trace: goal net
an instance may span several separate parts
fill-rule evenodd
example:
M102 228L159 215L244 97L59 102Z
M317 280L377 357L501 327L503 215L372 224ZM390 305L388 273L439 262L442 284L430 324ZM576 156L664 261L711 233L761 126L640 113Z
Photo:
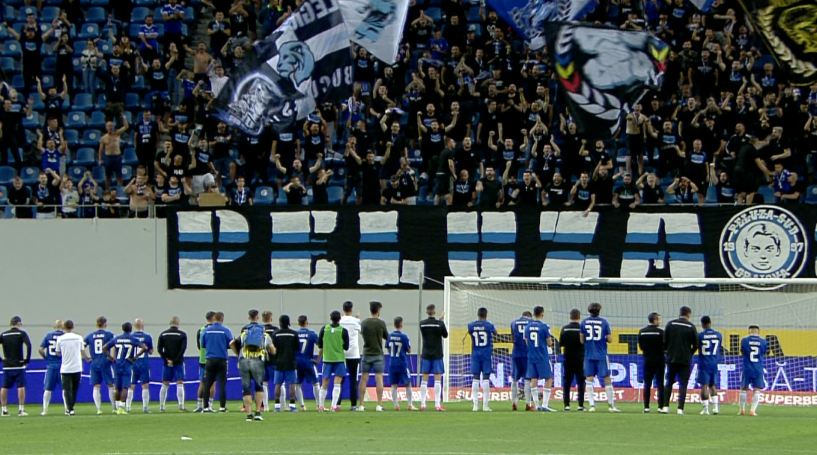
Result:
M471 340L467 332L467 324L476 319L477 310L482 307L488 309L488 319L498 328L493 351L492 400L510 400L513 338L510 323L539 304L545 308L545 319L556 341L562 327L568 323L570 310L576 308L586 317L588 303L599 302L603 306L601 316L607 318L612 328L612 340L609 346L609 364L617 401L642 401L643 373L637 337L639 329L646 325L649 312L660 312L665 323L677 317L680 306L690 306L693 311L692 322L700 329L700 317L707 314L713 319L712 327L723 334L724 361L718 368L717 384L721 402L736 402L741 382L740 340L747 335L749 325L758 324L769 345L765 366L766 386L761 403L783 405L817 405L817 279L774 280L754 279L583 279L507 278L490 279L449 277L445 279L444 294L445 317L450 333L445 345L445 398L449 400L470 399L471 376L470 371ZM555 344L551 357L554 374L554 402L562 399L562 368L559 347ZM688 402L698 402L697 359L693 359L693 368L689 384ZM575 403L575 385L572 392Z

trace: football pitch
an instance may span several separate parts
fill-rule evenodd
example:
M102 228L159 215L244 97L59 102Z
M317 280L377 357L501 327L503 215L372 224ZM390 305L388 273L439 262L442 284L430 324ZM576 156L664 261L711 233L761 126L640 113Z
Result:
M41 418L38 406L29 405L29 417L16 417L16 409L10 408L12 416L0 419L3 453L28 454L214 454L221 453L301 455L320 453L355 455L575 454L696 453L747 453L807 454L815 452L815 412L814 408L761 407L759 417L737 417L737 406L722 406L719 416L699 416L700 404L689 405L685 416L655 414L643 415L638 404L622 404L622 414L608 414L603 403L596 413L555 413L511 412L508 402L494 402L492 413L472 413L470 401L448 404L446 413L395 411L352 413L347 410L337 413L264 413L264 422L246 422L236 401L227 405L233 412L210 414L180 413L173 409L164 414L142 414L140 410L124 417L109 414L97 416L90 405L79 406L75 417L64 417L61 405L52 404L49 415Z

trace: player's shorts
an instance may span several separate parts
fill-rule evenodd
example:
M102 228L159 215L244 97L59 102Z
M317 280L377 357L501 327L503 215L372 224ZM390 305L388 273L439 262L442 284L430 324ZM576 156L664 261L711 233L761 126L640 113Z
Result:
M406 366L404 365L395 365L394 369L390 366L388 373L390 381L392 385L404 386L410 383L410 375Z
M24 367L19 369L3 369L3 388L7 388L6 389L15 387L20 388L25 388L26 384L26 371Z
M162 371L162 382L178 382L184 380L185 371L184 364L178 364L171 367L164 364Z
M274 377L274 385L280 385L285 383L288 385L294 385L297 381L296 370L276 370Z
M276 363L265 363L265 370L264 381L269 384L274 382L276 375Z
M512 374L512 379L517 380L524 379L526 378L527 362L527 357L513 357Z
M583 370L585 377L595 376L600 378L604 378L610 376L608 360L607 358L603 359L589 359L585 358L583 368Z
M441 374L445 373L444 363L442 359L427 359L423 358L421 362L421 368L420 370L422 374Z
M471 373L474 377L474 379L479 379L481 373L484 379L488 379L488 378L492 372L492 359L489 357L481 357L471 356Z
M315 365L311 361L304 363L298 362L296 371L297 373L297 382L300 384L305 382L309 384L314 384L318 382L317 371Z
M717 374L718 372L717 365L706 366L704 365L699 365L697 376L697 382L702 386L714 386L716 382Z
M322 370L322 378L327 379L331 376L342 377L346 375L347 371L346 367L344 362L324 362Z
M363 356L361 363L361 373L368 373L372 371L377 374L382 374L385 370L385 365L384 356L380 355L381 356Z
M90 372L91 385L95 386L103 383L108 386L114 386L114 381L112 367L109 363L106 363L102 365L91 365Z
M135 363L133 367L132 384L149 384L150 380L150 368L149 363L146 362L142 363Z
M545 360L534 360L529 358L526 367L526 379L553 379L553 372L549 361Z
M760 372L748 371L744 370L742 376L742 388L747 388L751 385L754 390L761 390L765 388L765 380L764 375Z
M132 366L125 366L123 367L118 367L115 369L114 382L116 390L121 390L129 388L132 382L133 370Z
M44 378L44 390L49 391L53 391L57 385L61 385L60 365L49 365L46 370Z

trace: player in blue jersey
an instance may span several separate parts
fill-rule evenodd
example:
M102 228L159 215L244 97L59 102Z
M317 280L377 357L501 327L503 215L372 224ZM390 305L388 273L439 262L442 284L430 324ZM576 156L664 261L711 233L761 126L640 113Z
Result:
M710 415L710 402L712 406L712 413L716 415L719 413L718 395L716 385L716 378L718 374L718 364L722 362L723 358L723 339L721 333L711 328L712 321L708 315L701 318L702 330L698 335L698 344L700 348L698 358L698 370L697 381L700 385L701 389L701 400L703 405L703 409L700 415Z
M477 314L478 319L468 324L468 333L471 337L472 347L471 360L472 390L473 412L479 411L479 389L481 384L483 397L482 404L484 412L490 412L489 402L490 394L490 376L492 372L492 362L493 340L496 330L492 323L487 320L488 311L484 307L478 309Z
M612 384L607 353L607 344L611 342L612 337L610 325L607 320L599 316L602 307L600 303L593 302L588 307L588 312L591 316L583 320L580 325L581 332L580 340L584 347L585 354L584 359L584 369L587 396L590 405L589 412L595 412L594 380L597 376L604 383L610 412L616 413L620 412L615 403L614 390Z
M134 331L131 335L148 348L137 357L133 366L133 373L132 382L128 393L126 405L126 411L130 412L135 389L137 383L141 385L141 394L143 413L149 413L149 407L150 395L149 391L150 375L149 355L153 353L154 347L152 337L148 334L144 332L144 320L136 318L133 324Z
M413 411L418 410L413 404L412 385L408 367L409 363L408 355L411 351L410 341L407 335L402 332L403 322L403 318L399 316L394 319L394 331L390 333L386 344L387 354L389 358L389 367L388 372L391 385L392 401L396 412L400 410L398 391L398 386L405 386L408 403L408 410Z
M102 414L101 405L102 405L101 386L104 383L108 389L108 396L114 412L116 412L114 384L112 368L112 364L108 357L108 353L104 348L114 337L113 333L107 330L107 319L103 316L99 316L96 321L97 330L87 335L84 340L85 347L88 349L91 360L90 371L90 378L93 389L93 400L97 410L97 415Z
M133 373L133 366L135 359L147 350L147 346L134 337L132 333L133 328L131 322L125 322L122 326L123 333L115 337L104 346L104 350L109 353L109 359L114 362L114 374L116 390L116 414L120 415L127 414L126 407L127 394L129 389Z
M45 359L46 365L46 370L44 380L44 387L41 416L47 415L48 409L53 391L57 385L61 385L60 369L62 360L60 355L56 351L56 341L58 337L64 334L63 329L63 324L61 320L56 320L54 326L54 330L47 333L40 344L39 351L40 355Z
M528 352L527 344L525 340L525 330L530 322L533 314L529 311L524 311L521 317L512 322L510 327L513 338L512 361L512 378L511 391L513 404L512 408L515 412L518 407L519 396L518 387L519 380L523 381L524 397L530 397L530 393L529 384L526 380L526 371ZM530 402L526 402L526 410L531 410L532 406Z
M308 319L306 315L299 315L298 320L299 329L297 330L299 341L299 349L296 356L296 373L297 377L296 392L296 397L302 411L306 410L302 387L304 382L311 385L315 402L317 408L320 389L314 354L314 350L319 336L313 331L308 328Z
M749 328L749 335L741 340L742 365L743 369L742 374L742 383L739 401L740 407L739 415L746 415L747 394L750 385L753 390L751 408L749 412L749 416L756 416L759 402L761 396L761 392L765 387L764 371L765 357L768 348L768 344L764 337L760 337L760 327L752 324Z
M526 370L526 378L529 384L530 396L526 396L526 401L532 401L536 410L548 412L555 411L549 407L549 402L553 380L553 373L549 356L549 348L554 345L549 326L543 321L544 311L543 306L536 306L533 313L534 318L525 329L525 335L528 351ZM542 398L542 406L539 406L538 391L538 382L541 378L545 380Z

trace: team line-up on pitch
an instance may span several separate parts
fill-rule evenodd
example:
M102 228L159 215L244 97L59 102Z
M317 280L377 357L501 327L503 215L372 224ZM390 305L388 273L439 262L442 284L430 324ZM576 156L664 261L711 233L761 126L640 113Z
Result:
M419 408L414 406L409 367L410 341L403 329L403 317L395 317L391 333L380 316L381 302L369 302L370 317L362 321L353 315L353 302L344 302L342 311L331 311L329 322L317 333L310 329L307 316L299 315L295 329L288 315L281 315L275 327L271 311L249 310L247 323L236 338L224 324L224 313L209 311L205 323L195 334L199 353L199 385L195 412L212 413L216 383L220 389L218 412L226 412L227 359L231 350L237 356L242 388L243 406L248 421L263 421L262 410L270 411L270 388L278 411L288 402L290 412L306 411L302 387L305 383L311 386L318 411L340 411L341 383L349 373L352 411L363 411L356 398L364 396L370 373L374 373L376 385L376 411L383 411L385 359L388 355L393 409L400 410L398 387L405 387L409 410L426 410L430 375L435 380L432 389L436 411L443 411L443 339L449 335L442 317L437 318L435 305L426 306L427 318L419 322L422 341ZM96 330L84 337L74 332L74 321L57 321L38 347L47 364L41 416L47 414L53 388L62 383L65 415L73 415L84 360L90 363L90 380L97 414L102 414L102 384L106 384L114 414L129 413L136 383L141 384L143 412L149 412L149 355L157 352L163 364L159 411L164 413L170 385L175 382L178 409L185 412L184 360L188 339L177 316L170 319L170 327L159 335L155 346L141 319L123 323L119 336L107 330L107 318L100 316L96 321ZM698 382L701 388L702 414L720 413L715 382L719 364L723 359L723 336L713 328L710 316L701 317L701 333L691 321L692 309L682 306L678 317L662 327L662 316L654 312L648 315L649 324L639 331L638 344L644 357L644 413L650 413L651 386L657 384L658 412L667 414L673 383L679 381L677 414L683 415L693 356L698 351ZM602 304L590 303L584 320L578 308L570 311L570 323L562 328L558 339L564 355L563 385L567 391L575 381L578 391L578 411L596 412L594 382L597 377L605 389L609 412L618 413L608 362L607 344L612 340L610 323L601 316ZM554 334L544 319L545 309L538 305L511 323L513 338L512 408L519 409L518 384L522 380L526 411L554 412L550 405L554 377L548 349L554 346ZM482 396L482 411L490 412L490 379L496 327L488 320L488 310L481 307L468 327L472 349L470 361L473 411L479 411ZM8 416L7 397L9 389L17 388L20 416L24 416L26 369L32 354L31 342L18 315L11 318L11 328L0 335L3 352L2 416ZM749 414L755 416L765 384L763 369L768 344L754 324L740 344L743 364L739 414L745 415L749 388L753 390ZM570 411L570 393L564 393L564 411ZM318 381L317 359L322 360L322 375ZM540 399L540 380L544 381Z

